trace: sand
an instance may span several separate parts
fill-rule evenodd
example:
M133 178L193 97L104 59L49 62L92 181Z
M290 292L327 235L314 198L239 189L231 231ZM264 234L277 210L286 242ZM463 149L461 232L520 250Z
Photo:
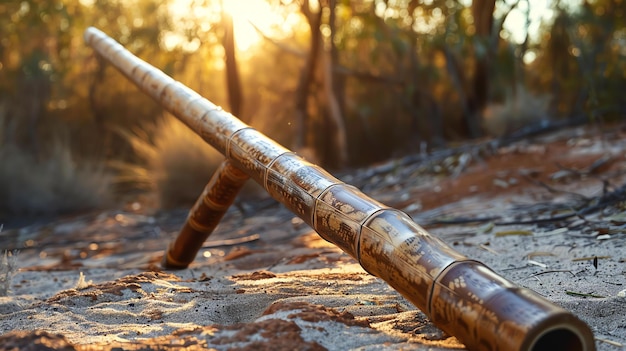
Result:
M233 207L188 270L162 271L159 265L165 246L176 234L186 216L186 210L156 212L136 205L124 208L70 217L0 233L0 249L20 249L8 294L0 298L0 349L37 349L45 344L56 350L184 349L351 350L464 350L464 346L429 322L427 317L383 281L364 272L353 259L325 241L281 205L251 206L245 215ZM598 350L621 350L626 344L626 278L625 230L626 214L622 206L626 147L619 132L595 134L578 129L529 142L522 142L485 157L474 156L458 173L441 176L414 166L405 167L410 176L387 173L377 178L360 169L346 176L377 199L407 211L419 223L467 256L482 261L507 279L533 290L574 313L593 329ZM572 206L587 198L589 206L608 199L603 192L619 197L595 211L556 222L530 221L552 214L556 205ZM610 155L610 161L588 173L595 160ZM488 217L499 219L456 224L449 222ZM557 173L567 168L582 171L562 178ZM501 224L526 219L526 224ZM226 239L242 239L234 244Z

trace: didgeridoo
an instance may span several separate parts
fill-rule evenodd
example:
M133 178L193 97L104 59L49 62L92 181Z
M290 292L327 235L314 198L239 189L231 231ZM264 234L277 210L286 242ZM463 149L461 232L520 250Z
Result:
M85 41L102 57L226 157L224 164L219 168L190 212L187 222L174 242L170 245L164 258L164 266L170 268L185 268L192 262L205 239L209 236L248 177L262 185L268 193L317 231L321 237L337 246L356 259L366 271L384 280L426 314L439 328L456 337L471 350L547 350L588 351L595 350L593 334L587 325L567 310L557 306L529 289L520 287L500 276L483 264L459 254L442 241L428 233L403 212L386 206L370 198L354 187L338 180L323 169L304 160L156 68L135 56L98 29L91 27L85 31Z

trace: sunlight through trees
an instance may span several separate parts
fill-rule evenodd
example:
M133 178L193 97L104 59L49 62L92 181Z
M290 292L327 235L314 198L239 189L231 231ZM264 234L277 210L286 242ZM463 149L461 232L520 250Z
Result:
M0 4L0 142L36 159L52 158L50 145L63 139L75 162L122 162L140 166L145 165L124 135L141 135L152 144L163 119L162 110L82 44L82 31L88 26L98 26L134 53L290 148L313 155L325 167L338 168L362 165L472 137L507 134L524 125L542 120L580 119L594 121L622 119L626 109L621 93L626 87L626 31L623 0L581 0L572 2L516 0L237 0L42 1L6 1ZM525 111L530 106L541 111Z

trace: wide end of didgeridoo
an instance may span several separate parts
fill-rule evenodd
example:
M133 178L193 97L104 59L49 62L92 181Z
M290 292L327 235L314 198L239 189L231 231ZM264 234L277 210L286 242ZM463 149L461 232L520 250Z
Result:
M443 272L434 287L430 300L430 316L432 321L442 329L455 336L471 350L486 350L509 351L513 350L534 351L592 351L596 350L593 334L588 326L570 312L554 304L533 291L518 286L499 276L480 262L472 261L460 261L450 266Z
M584 351L595 350L594 337L586 326L579 319L571 320L571 315L565 314L562 321L552 321L552 324L527 335L528 346L528 350L537 351L553 351L557 350L578 351Z

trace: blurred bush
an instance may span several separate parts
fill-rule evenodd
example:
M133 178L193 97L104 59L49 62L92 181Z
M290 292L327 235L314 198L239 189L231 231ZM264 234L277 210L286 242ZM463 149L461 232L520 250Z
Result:
M525 86L519 85L514 89L509 89L506 93L505 100L501 103L490 103L483 112L483 127L490 135L498 137L508 135L524 127L544 120L546 121L550 119L549 108L551 98L547 95L536 95L528 91Z
M102 162L87 161L83 162L73 155L67 143L60 141L48 142L47 151L36 154L11 144L0 144L0 218L8 218L12 216L23 216L52 215L101 208L111 205L113 199L110 189L112 175L107 170Z
M117 164L120 175L125 180L135 184L130 187L141 188L155 192L159 207L169 208L193 204L200 194L208 181L223 159L223 156L216 151L176 118L169 116L158 122L154 135L151 139L144 133L125 133L126 138L141 161L138 169L136 164Z

